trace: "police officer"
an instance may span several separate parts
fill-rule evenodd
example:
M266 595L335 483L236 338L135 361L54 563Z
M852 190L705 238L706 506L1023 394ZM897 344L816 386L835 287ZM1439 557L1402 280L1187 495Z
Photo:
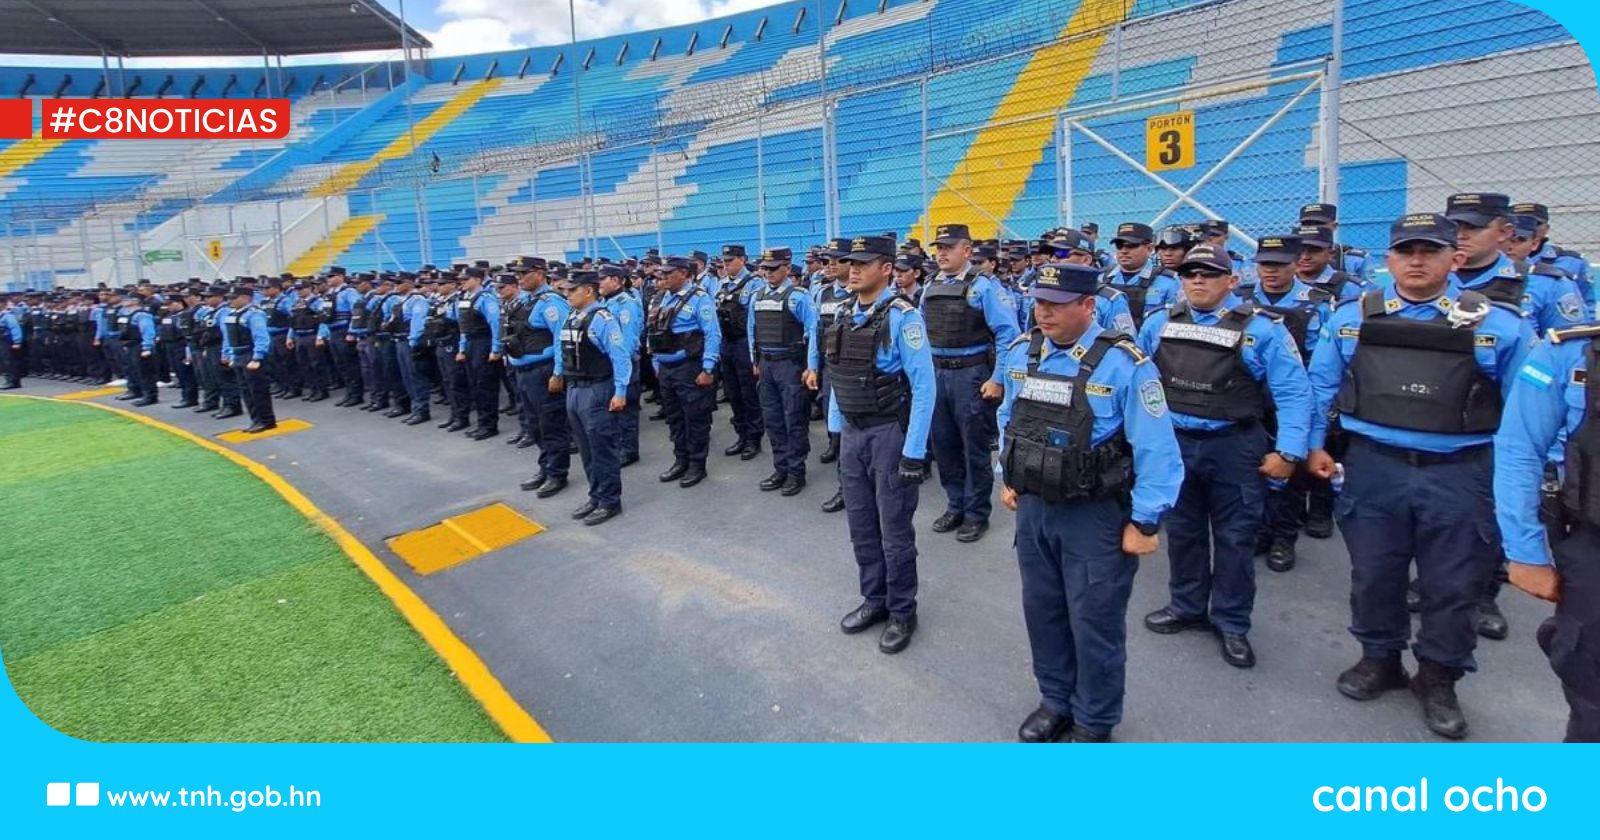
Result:
M199 405L198 380L191 359L192 353L188 339L191 330L194 313L192 298L185 293L175 293L166 300L166 308L157 325L157 345L167 361L168 369L173 372L179 386L180 400L171 407L175 410L192 408Z
M389 411L403 405L409 414L408 395L400 386L394 351L396 336L393 331L399 326L394 317L394 310L401 297L395 292L395 276L386 273L379 276L368 306L373 374L369 382L373 391L373 397L362 410L369 412Z
M437 428L448 428L457 423L465 423L461 413L467 409L470 398L466 384L464 366L456 360L460 342L460 332L457 309L457 276L449 273L441 274L430 272L426 281L428 310L423 333L423 342L427 350L423 358L436 370L443 400L448 406L450 416ZM414 414L404 422L411 425L421 424Z
M157 346L157 324L155 316L148 307L148 293L137 289L132 291L119 319L128 360L129 382L133 389L129 392L136 395L131 404L137 408L158 403L157 370L156 360Z
M23 376L21 357L25 346L25 334L15 308L8 303L0 309L0 342L3 342L4 360L4 369L5 381L0 390L20 389Z
M1450 287L1458 235L1455 223L1436 214L1412 214L1391 225L1388 267L1395 280L1391 288L1340 304L1328 321L1309 369L1315 400L1307 468L1321 477L1331 477L1337 466L1322 446L1329 409L1336 407L1350 442L1343 464L1346 477L1336 513L1352 562L1351 631L1363 648L1361 661L1338 677L1338 690L1356 700L1369 700L1409 682L1400 658L1412 631L1405 601L1408 572L1414 561L1421 594L1421 627L1416 638L1417 676L1411 683L1429 729L1448 738L1462 738L1468 729L1453 684L1475 666L1473 610L1498 561L1499 550L1490 487L1491 438L1500 421L1502 397L1533 338L1530 326L1512 306L1491 303L1484 295Z
M209 286L198 289L200 301L190 314L188 342L190 362L195 372L202 398L201 404L195 408L195 413L215 413L221 408L223 391L220 375L220 349L223 343L222 336L217 327L217 312L226 294L225 286Z
M830 328L842 304L849 296L847 285L850 266L841 259L850 252L852 240L848 238L836 238L831 240L821 256L824 261L820 282L812 287L811 294L817 317L816 332L820 334ZM817 371L814 405L810 414L811 419L823 419L829 399L829 378L825 358L811 359L811 368ZM820 463L827 464L836 462L839 452L839 440L830 433L827 446L819 458Z
M1096 304L1095 313L1102 330L1132 335L1136 330L1127 295L1107 285L1103 285L1095 292L1102 300ZM1096 266L1096 260L1091 243L1081 232L1065 229L1056 233L1049 243L1053 250L1054 259L1068 264ZM1024 311L1023 326L1031 330L1031 308Z
M1356 275L1337 269L1333 263L1338 253L1335 249L1334 232L1330 226L1302 224L1296 228L1295 233L1301 244L1301 252L1296 262L1296 276L1300 281L1321 291L1333 301L1348 299L1379 287Z
M1302 254L1300 238L1294 234L1261 237L1255 256L1258 284L1243 297L1263 310L1279 317L1293 339L1302 360L1308 363L1324 322L1331 313L1330 298L1324 290L1306 284L1296 276L1295 267ZM1270 480L1267 492L1263 524L1258 533L1256 552L1266 554L1267 568L1279 572L1289 571L1295 565L1298 536L1307 519L1308 493L1327 493L1326 512L1331 517L1331 491L1327 482L1309 475L1301 464L1288 482Z
M833 371L828 428L841 436L840 477L863 603L841 620L841 629L848 634L858 633L887 620L878 645L880 652L893 655L907 648L917 627L917 554L913 522L921 485L927 476L926 446L937 394L933 362L921 313L890 284L896 244L892 237L872 236L850 239L850 250L840 258L848 267L850 295L833 324L815 339Z
M1533 202L1520 202L1512 206L1512 213L1529 215L1539 221L1535 232L1536 242L1530 258L1536 263L1550 266L1561 270L1575 283L1591 317L1598 302L1593 286L1589 262L1578 252L1556 246L1549 240L1550 226L1549 208L1545 205Z
M1126 611L1139 556L1156 551L1159 523L1175 501L1184 472L1157 371L1128 335L1104 331L1093 311L1103 299L1096 294L1100 272L1091 266L1057 262L1041 266L1030 292L1039 326L1015 340L1004 356L1005 394L999 413L1003 436L997 472L1002 476L1002 504L1017 512L1016 547L1021 578L1023 610L1042 704L1023 721L1017 735L1023 742L1050 742L1067 735L1076 742L1104 741L1121 720L1125 669Z
M724 450L724 456L738 455L742 460L752 460L760 453L764 427L757 381L746 331L751 302L763 284L746 268L747 252L743 244L725 244L721 250L725 277L714 299L723 342L720 360L722 382L730 407L737 439Z
M1568 277L1540 274L1522 275L1503 251L1512 234L1510 203L1506 195L1494 193L1465 193L1449 196L1446 217L1456 224L1458 232L1457 248L1464 255L1452 278L1452 284L1463 290L1477 291L1494 301L1517 307L1530 319L1536 335L1541 335L1548 330L1580 325L1586 320L1586 310L1576 286Z
M502 335L506 358L516 378L518 393L531 426L525 436L528 443L539 446L538 471L519 486L526 491L536 491L539 498L550 498L562 491L568 484L571 438L568 422L566 400L561 394L559 384L552 385L561 351L559 336L571 313L568 301L547 284L543 270L533 270L533 262L524 262L521 276L503 275L498 280L505 325Z
M417 365L419 359L428 349L422 344L428 309L427 299L415 292L416 275L403 271L397 277L396 292L389 301L390 315L387 322L393 341L393 354L400 384L406 396L396 405L383 415L388 418L413 417L420 414L424 421L430 417L430 390Z
M1112 240L1116 265L1106 271L1101 278L1102 283L1126 296L1134 327L1142 325L1147 316L1176 302L1182 294L1177 274L1151 261L1154 232L1148 225L1136 222L1124 222L1118 226L1116 234Z
M561 332L561 352L551 384L552 391L565 390L569 425L579 446L589 484L588 500L571 514L589 527L603 523L622 512L620 446L617 418L626 406L632 363L627 341L610 311L599 302L599 276L593 271L573 271L571 278L574 285L568 299L572 310ZM682 290L688 283L688 261L673 257L676 288ZM693 295L710 303L702 288L695 285ZM714 325L714 314L707 310L707 315Z
M1285 482L1305 456L1312 396L1299 351L1281 319L1234 295L1239 279L1227 251L1205 244L1193 248L1180 267L1184 300L1150 317L1138 337L1141 348L1154 358L1173 411L1173 422L1183 459L1185 480L1168 523L1171 568L1169 604L1145 616L1145 626L1164 635L1191 629L1211 629L1218 634L1223 661L1240 668L1254 667L1256 658L1248 639L1255 592L1254 545L1264 512L1265 489L1262 476ZM1272 440L1262 422L1269 402L1275 407L1276 439Z
M289 334L292 323L292 312L297 296L292 290L285 292L284 285L293 281L293 274L275 279L268 279L265 284L260 305L267 315L269 332L272 338L272 349L268 361L269 378L273 385L273 396L288 399L304 396L292 349L288 346Z
M460 327L459 346L456 361L465 365L465 377L472 404L477 414L477 427L466 436L481 441L498 435L499 395L501 370L500 360L502 348L500 305L498 297L482 288L485 270L475 268L467 272L457 304L457 317Z
M359 371L359 390L349 396L347 407L365 409L369 404L367 398L370 393L375 401L379 388L379 381L375 345L376 340L375 333L379 326L381 303L376 289L378 277L374 272L362 272L355 276L354 285L359 297L352 299L350 327L347 336L347 342L354 339L356 366Z
M1018 334L1015 306L993 278L978 274L971 265L972 241L967 224L945 224L937 227L934 241L939 272L924 290L921 306L936 368L937 396L931 427L931 443L948 506L932 525L934 533L954 532L961 542L975 542L987 531L992 505L993 476L989 455L989 414L1004 392L992 359L997 358Z
M220 323L227 349L221 363L237 374L244 402L252 422L245 432L253 435L275 428L276 424L269 384L264 366L267 362L273 345L267 316L260 307L252 302L253 290L246 286L238 286L232 290L228 308Z
M705 479L711 420L715 405L714 372L719 364L721 336L714 303L700 286L690 283L691 261L681 257L669 257L658 281L661 292L648 328L648 339L661 391L663 411L670 430L674 451L674 464L657 478L663 482L677 481L681 487L692 487ZM764 253L763 269L775 262L778 251ZM788 250L782 249L782 264L788 265ZM625 399L626 381L621 392Z
M1600 364L1600 323L1578 327L1552 331L1527 356L1511 387L1500 428L1494 438L1494 500L1511 582L1532 596L1556 603L1555 614L1540 626L1537 638L1562 684L1569 706L1567 742L1600 742L1600 672L1594 667L1594 634L1600 625L1600 449L1600 380L1590 375ZM1549 452L1563 439L1562 469L1553 504L1541 507L1541 481Z
M628 270L619 265L606 265L601 268L599 289L602 303L612 314L624 336L632 362L631 375L626 396L628 402L618 418L619 429L620 467L626 467L640 460L639 441L641 405L641 385L639 367L639 353L644 327L643 307L627 288Z
M893 266L895 291L914 305L920 307L923 290L924 273L921 259L903 250L896 258Z
M365 385L362 369L358 356L358 345L362 333L356 331L360 317L364 313L363 294L351 284L345 267L334 265L326 271L327 295L330 302L323 332L326 346L345 388L345 396L334 406L339 407L350 407L364 403Z
M799 494L806 484L806 460L810 450L807 426L810 409L810 395L804 381L815 385L815 371L807 355L818 323L814 300L791 280L788 249L775 249L764 254L761 265L767 282L752 299L747 318L747 328L766 431L771 443L774 472L758 484L762 491L780 490L785 497Z
M314 283L296 282L292 288L294 302L290 309L290 329L285 341L286 351L292 352L294 369L298 371L300 386L307 392L302 399L308 402L318 402L328 399L329 379L323 360L326 345L321 328L324 324L323 314L328 305L318 292Z
M1364 289L1376 288L1373 279L1373 261L1367 251L1337 241L1338 221L1338 209L1336 205L1325 203L1310 203L1300 209L1298 221L1301 226L1326 226L1332 232L1334 240L1330 262L1334 269L1354 277Z

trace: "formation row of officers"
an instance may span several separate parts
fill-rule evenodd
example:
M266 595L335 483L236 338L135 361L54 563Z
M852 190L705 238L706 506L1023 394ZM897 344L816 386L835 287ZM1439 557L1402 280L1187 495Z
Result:
M568 271L539 259L350 279L341 267L308 284L191 288L148 311L148 290L104 294L91 345L118 343L133 400L154 402L155 357L168 350L185 400L225 418L247 403L255 432L273 427L270 389L316 401L337 380L349 405L423 424L435 399L451 407L444 427L483 440L497 435L501 386L518 396L521 447L539 447L538 472L521 486L547 499L566 489L573 450L580 454L589 492L572 517L592 527L622 513L622 467L637 460L641 385L653 386L670 432L675 463L658 478L688 488L705 479L717 382L728 397L738 438L723 453L752 460L769 442L774 472L759 487L792 496L805 487L810 413L823 412L840 489L824 508L846 510L863 601L840 622L846 634L881 626L879 649L904 651L917 629L916 506L934 462L947 504L932 529L971 543L987 531L996 476L1002 505L1015 512L1023 607L1042 703L1018 728L1022 741L1104 741L1122 718L1126 612L1139 557L1154 552L1164 526L1171 565L1168 603L1143 619L1153 633L1215 632L1225 662L1248 669L1257 553L1279 572L1293 567L1295 535L1333 514L1351 556L1351 631L1362 653L1335 686L1356 701L1410 687L1432 732L1460 739L1468 727L1453 687L1475 667L1476 636L1507 633L1494 599L1501 578L1558 606L1538 634L1571 704L1570 740L1600 739L1600 679L1593 640L1600 622L1600 388L1586 378L1600 348L1600 327L1586 323L1587 264L1548 243L1545 210L1487 193L1452 196L1444 214L1408 214L1391 225L1385 285L1371 280L1368 255L1335 245L1336 207L1309 204L1293 233L1263 237L1249 261L1227 250L1225 222L1196 231L1122 223L1113 238L1116 266L1096 267L1094 242L1082 231L1054 230L1022 254L1001 243L974 243L966 225L939 226L931 258L885 234L832 241L817 278L795 278L788 249L765 250L752 274L742 245L725 245L713 273L704 256L647 260L644 274L614 264ZM21 351L18 306L0 318ZM1408 607L1421 614L1414 638Z

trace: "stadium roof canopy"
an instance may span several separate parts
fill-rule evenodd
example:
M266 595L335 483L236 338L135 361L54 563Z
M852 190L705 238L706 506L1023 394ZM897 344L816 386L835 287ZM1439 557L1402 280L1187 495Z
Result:
M0 53L14 53L140 57L290 55L394 49L402 44L402 22L375 0L0 0ZM425 48L432 46L424 37L406 25L412 46Z

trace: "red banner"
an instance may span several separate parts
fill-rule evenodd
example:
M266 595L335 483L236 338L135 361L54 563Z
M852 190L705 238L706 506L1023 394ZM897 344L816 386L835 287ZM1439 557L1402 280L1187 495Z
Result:
M242 139L255 140L282 139L290 128L290 104L288 99L227 100L223 99L123 100L107 99L42 99L42 137L49 139Z

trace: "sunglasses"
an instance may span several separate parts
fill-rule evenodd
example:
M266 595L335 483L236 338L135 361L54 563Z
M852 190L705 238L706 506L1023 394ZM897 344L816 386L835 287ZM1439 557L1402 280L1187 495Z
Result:
M1227 272L1211 271L1185 271L1180 273L1181 279L1193 279L1212 280L1224 278L1228 276Z

